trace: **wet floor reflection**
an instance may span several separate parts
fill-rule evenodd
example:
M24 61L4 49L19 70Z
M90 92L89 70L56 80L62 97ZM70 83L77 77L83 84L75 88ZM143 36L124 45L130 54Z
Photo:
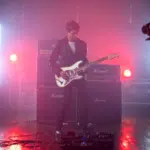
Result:
M129 119L124 119L122 123L122 128L120 142L121 140L121 150L139 150L138 144L137 144L138 142L135 136L136 136L136 119L131 118Z
M33 133L35 134L24 132L19 126L17 127L12 127L7 129L1 128L0 133L0 138L1 142L0 146L2 147L3 145L3 148L0 148L0 150L8 149L11 150L33 149L39 150L37 149L43 149L43 145L49 149L50 144L52 144L52 139L50 134L47 130L46 132L46 129L43 125L43 131L45 130L45 134L44 132L38 132L38 134ZM150 122L148 119L134 118L124 118L122 122L122 128L120 140L121 150L150 150ZM13 141L18 141L16 140L21 140L26 141L27 139L29 143L19 143L13 144ZM7 141L5 144L6 145L2 144L2 141L5 141L3 140ZM53 148L53 150L58 149L58 145L57 147ZM9 145L9 144L7 142L11 142L9 143L14 145L7 146ZM36 142L33 141L37 140L36 141Z

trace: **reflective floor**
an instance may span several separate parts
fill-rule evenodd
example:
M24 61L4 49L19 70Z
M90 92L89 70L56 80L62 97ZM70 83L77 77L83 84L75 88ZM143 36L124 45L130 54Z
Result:
M0 145L1 146L0 150L7 149L11 150L32 149L43 149L45 150L50 149L55 150L60 149L58 144L54 143L54 127L47 125L37 124L36 122L32 121L33 122L12 123L6 125L6 124L1 125L0 130L0 138L1 142ZM133 113L126 108L126 111L123 113L126 114L125 112L128 112L128 114L123 116L122 123L122 135L120 138L121 148L119 149L124 150L150 150L150 120L148 116L142 116L141 113L146 114L145 109L140 110L139 108L133 108L137 110ZM141 111L140 115L139 116L139 112ZM132 114L130 115L129 115L130 112ZM136 114L134 113L137 112Z

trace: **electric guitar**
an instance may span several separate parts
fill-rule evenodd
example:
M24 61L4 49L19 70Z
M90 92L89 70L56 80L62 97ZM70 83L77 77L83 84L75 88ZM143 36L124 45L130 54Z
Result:
M92 65L95 64L100 63L106 60L111 60L115 58L118 58L119 56L119 54L110 54L110 55L103 57L97 60L86 64L80 67L80 65L81 65L83 61L78 61L74 64L72 66L66 67L62 67L61 70L64 71L64 72L67 77L67 79L62 77L63 76L59 76L55 75L55 78L57 86L62 88L65 87L71 83L72 81L82 79L83 77L83 75L81 75L81 72L83 72Z

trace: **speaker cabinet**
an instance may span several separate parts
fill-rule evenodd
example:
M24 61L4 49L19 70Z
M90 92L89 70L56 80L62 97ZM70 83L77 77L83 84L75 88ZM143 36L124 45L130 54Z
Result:
M49 57L44 57L46 58L42 57L38 57L37 62L37 88L40 88L41 86L48 87L53 86L57 87L56 84L54 77L54 73L52 73L52 70L49 64Z
M39 88L43 86L47 87L52 86L56 86L56 84L54 78L54 74L52 72L50 65L50 57L54 49L54 45L55 45L57 40L55 39L51 40L42 40L38 42L38 48L37 65L37 88Z
M52 125L56 125L56 121L57 121L59 115L60 115L64 102L64 93L63 89L59 88L40 88L42 89L38 89L37 96L37 119L39 123L47 123ZM70 123L74 123L77 122L77 98L76 91L74 88L72 92L72 97L71 101L72 101L70 105L66 111L66 116L64 122Z
M119 82L108 82L102 81L100 82L87 82L88 100L89 106L88 110L89 114L88 114L90 122L97 125L108 125L117 124L121 124L122 108L122 100L121 83Z

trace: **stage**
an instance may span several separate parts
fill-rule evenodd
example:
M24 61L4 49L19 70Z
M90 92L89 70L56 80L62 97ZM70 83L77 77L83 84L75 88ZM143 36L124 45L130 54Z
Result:
M59 144L55 143L54 133L55 129L55 126L51 125L48 123L44 122L39 123L38 124L36 120L27 121L15 122L9 121L4 123L1 119L0 132L1 146L1 150L6 148L7 145L11 150L31 149L29 148L40 149L50 149L55 150L60 149L60 148ZM120 141L121 150L142 150L140 149L148 150L150 147L150 123L149 116L148 116L144 114L148 114L148 108L150 111L150 106L138 105L134 104L123 104L122 109L123 109L122 120L122 125ZM64 128L67 133L67 131L72 131L77 132L76 128L72 126L65 126ZM114 125L110 124L111 125L107 126L108 130ZM97 132L99 130L98 126L97 128Z

